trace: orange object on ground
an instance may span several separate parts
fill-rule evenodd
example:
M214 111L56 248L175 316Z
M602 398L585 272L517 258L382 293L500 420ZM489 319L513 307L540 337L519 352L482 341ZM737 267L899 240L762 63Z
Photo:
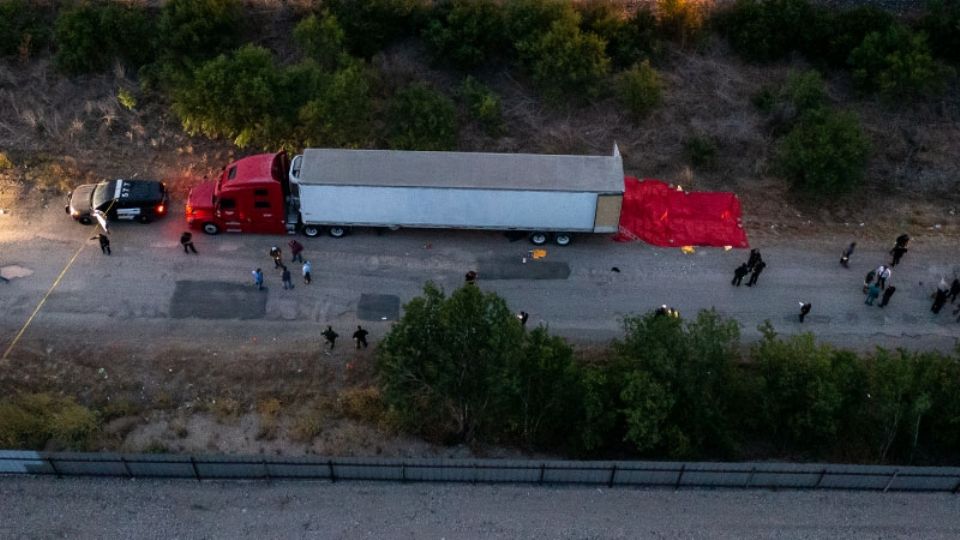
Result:
M671 188L667 183L653 179L640 180L633 177L625 177L625 190L620 220L620 232L613 238L618 241L642 240L653 245L669 247L694 246L706 246L748 248L749 244L741 222L742 211L739 200L735 194L727 192L685 192Z

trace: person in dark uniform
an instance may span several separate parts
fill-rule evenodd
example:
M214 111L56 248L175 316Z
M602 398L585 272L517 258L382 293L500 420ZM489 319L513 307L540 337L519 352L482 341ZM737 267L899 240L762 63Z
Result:
M801 301L799 303L801 307L800 311L799 318L800 323L803 323L806 316L808 315L812 308L812 303L805 303Z
M750 252L747 263L748 270L752 270L758 262L760 262L762 259L761 255L758 249L754 248Z
M326 329L321 334L324 338L326 344L329 344L329 349L331 352L334 348L336 339L340 336L332 328L329 324Z
M890 253L892 256L892 260L890 266L896 266L900 261L902 257L909 249L903 246L896 245L891 249Z
M529 315L528 313L524 311L520 311L517 317L523 327L525 328Z
M180 244L182 245L185 254L189 254L191 252L197 255L197 251L192 241L192 233L188 232L183 232L180 238Z
M890 285L884 290L879 307L883 308L889 303L890 299L895 292L897 287Z
M110 244L110 240L104 233L100 233L96 236L90 239L98 239L103 254L110 255L112 254Z
M761 259L754 265L751 276L747 284L748 287L756 284L759 276L762 272L766 266L766 263Z
M476 284L476 282L478 275L476 271L471 270L466 273L465 278L465 282L468 284Z
M742 263L735 271L734 277L731 284L736 286L740 286L743 278L749 273L749 268L747 263Z
M358 325L356 330L352 336L355 341L357 349L364 348L364 349L368 347L368 343L366 337L370 333L361 327L363 326Z
M857 244L853 241L843 252L840 260L840 264L845 268L849 268L849 260L853 253Z

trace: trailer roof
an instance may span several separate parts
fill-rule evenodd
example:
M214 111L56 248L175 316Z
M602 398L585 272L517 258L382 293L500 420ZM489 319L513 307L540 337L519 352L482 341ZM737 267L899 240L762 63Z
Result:
M297 183L305 184L508 189L523 190L622 193L624 189L624 173L619 151L615 145L612 155L602 156L513 154L506 153L427 152L376 150L305 149Z

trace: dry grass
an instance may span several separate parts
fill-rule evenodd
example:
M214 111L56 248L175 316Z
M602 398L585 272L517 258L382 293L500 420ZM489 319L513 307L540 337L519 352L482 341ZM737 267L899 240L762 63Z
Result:
M280 400L272 397L271 399L261 400L257 406L259 425L256 438L259 440L272 440L276 439L278 432L278 418L282 409Z
M219 423L232 423L238 421L241 410L241 403L235 399L228 397L221 398L212 400L209 407L210 412L212 412Z
M303 443L309 444L318 436L322 433L329 420L330 415L328 409L318 403L314 405L307 407L294 417L290 432L290 437L293 441Z

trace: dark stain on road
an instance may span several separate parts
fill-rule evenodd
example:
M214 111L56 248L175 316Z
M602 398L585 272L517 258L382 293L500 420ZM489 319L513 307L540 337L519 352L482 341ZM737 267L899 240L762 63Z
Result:
M177 281L170 307L170 317L176 319L190 318L213 319L259 319L264 317L266 312L267 290L259 291L251 285L210 281Z
M570 267L566 262L554 261L534 260L528 257L524 263L522 257L510 257L508 258L482 259L479 263L478 273L480 281L487 280L512 280L517 279L540 280L551 280L568 279L570 274Z
M395 295L369 294L361 294L357 309L357 315L358 319L366 321L398 320L400 311L400 304L399 297Z

